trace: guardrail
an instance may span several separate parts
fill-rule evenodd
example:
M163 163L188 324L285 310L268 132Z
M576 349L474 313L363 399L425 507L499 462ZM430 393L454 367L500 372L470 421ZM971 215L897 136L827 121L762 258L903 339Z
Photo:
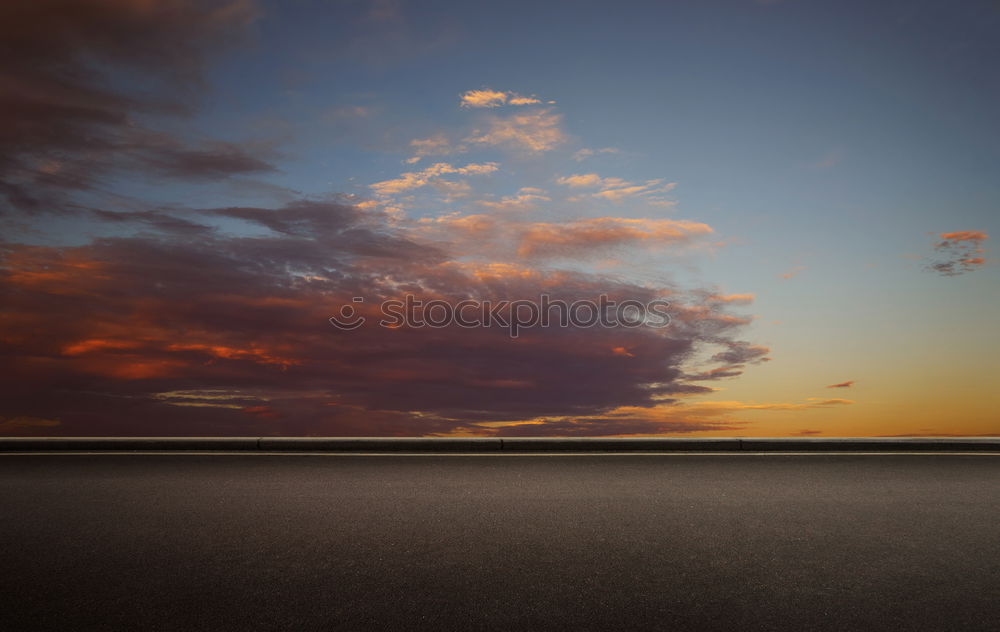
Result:
M1000 437L813 438L676 438L672 437L632 438L480 438L407 437L403 438L351 437L0 437L0 452L72 452L157 451L276 452L630 452L975 452L1000 452Z

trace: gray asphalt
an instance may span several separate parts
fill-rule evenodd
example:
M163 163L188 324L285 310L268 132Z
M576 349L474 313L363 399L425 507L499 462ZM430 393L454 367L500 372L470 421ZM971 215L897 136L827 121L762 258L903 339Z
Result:
M416 455L64 455L0 455L0 630L1000 630L1000 456L982 455Z

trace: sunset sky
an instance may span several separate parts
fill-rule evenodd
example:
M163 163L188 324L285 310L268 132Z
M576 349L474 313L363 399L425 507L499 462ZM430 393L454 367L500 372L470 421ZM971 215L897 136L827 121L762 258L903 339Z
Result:
M356 0L317 1L16 0L0 6L0 435L153 435L846 436L999 434L1000 271L990 246L1000 227L1000 4L983 0L480 1ZM377 304L406 294L451 302L535 298L668 300L672 322L667 328L530 328L513 340L503 328L388 328L377 326ZM353 332L336 329L327 320L351 303L370 319Z

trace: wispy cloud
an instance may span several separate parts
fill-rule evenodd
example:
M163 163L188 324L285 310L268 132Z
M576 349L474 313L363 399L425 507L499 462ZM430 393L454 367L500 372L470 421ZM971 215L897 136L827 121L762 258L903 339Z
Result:
M855 380L849 380L844 382L829 385L825 388L847 388L851 387L855 384Z
M934 245L934 254L931 260L927 265L928 269L943 276L957 276L983 267L986 263L984 242L990 238L985 231L959 231L939 234L941 241Z
M415 155L405 161L409 164L414 164L424 157L431 156L438 156L464 152L467 149L461 145L455 145L447 135L443 133L438 133L426 138L410 140L409 145Z
M546 257L571 255L582 251L594 254L600 249L625 245L661 245L690 243L694 238L712 233L712 228L703 223L680 220L658 219L637 219L610 217L605 217L562 223L534 223L524 226L521 234L518 255L524 257Z
M21 416L0 417L0 434L15 436L21 436L37 434L51 434L54 428L61 426L60 420L42 418L26 415L19 415Z
M740 415L749 412L791 412L834 407L852 404L850 400L807 401L794 403L782 402L763 403L734 401L685 402L676 400L650 407L623 406L601 414L541 418L529 421L481 426L499 436L634 436L738 431L746 427L749 422ZM613 354L626 363L634 355L628 352ZM803 435L817 434L821 431L803 431Z
M736 304L748 304L753 302L755 298L755 295L751 293L743 293L739 294L713 294L707 297L707 301Z
M520 211L533 210L537 208L538 204L551 201L551 198L547 196L543 190L531 187L524 187L519 190L517 194L512 196L505 196L498 200L491 200L483 199L476 202L480 206L496 211Z
M559 177L556 183L575 189L599 189L589 196L614 202L620 202L625 199L638 196L650 196L671 191L677 186L675 182L666 182L662 179L654 179L638 184L616 177L602 177L595 173L586 173ZM668 202L657 198L653 198L654 201Z
M621 153L619 149L610 147L596 149L584 148L577 151L572 155L572 159L578 162L581 162L591 157L598 155L612 155Z
M550 151L566 141L567 137L561 128L562 115L546 110L514 114L506 117L496 116L489 117L485 130L477 130L463 140L471 143L501 147L530 154Z
M793 278L805 270L807 266L797 265L791 268L787 271L779 275L780 278L787 280Z
M461 215L457 214L423 219L420 224L430 239L447 242L470 256L486 256L507 260L533 260L554 259L597 260L620 248L636 249L641 248L653 249L669 247L678 253L714 232L707 224L685 220L608 217L578 219L561 222L540 222L494 214ZM524 195L493 204L491 208L499 210L522 210L540 196Z
M369 187L377 194L383 196L396 194L423 187L438 181L442 175L478 175L491 173L497 171L500 166L496 163L491 162L481 164L471 163L457 168L447 163L436 163L420 171L402 173L399 178L374 183Z
M538 104L542 103L541 99L533 96L524 96L511 92L498 91L488 88L470 90L460 95L460 103L462 107L471 108L493 108L505 105L521 106Z

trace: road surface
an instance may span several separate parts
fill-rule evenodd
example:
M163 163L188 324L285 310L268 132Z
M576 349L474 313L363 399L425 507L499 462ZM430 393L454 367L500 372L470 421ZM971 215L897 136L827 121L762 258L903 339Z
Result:
M591 454L587 455L127 454L0 454L0 630L875 630L998 630L1000 617L1000 455Z

